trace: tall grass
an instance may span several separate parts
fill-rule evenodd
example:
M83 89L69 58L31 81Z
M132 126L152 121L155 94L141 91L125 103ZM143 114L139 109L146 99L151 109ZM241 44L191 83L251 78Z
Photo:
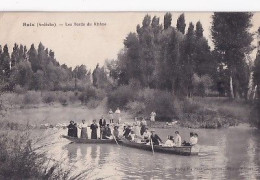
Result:
M51 159L47 158L46 154L35 149L32 144L32 140L30 140L28 132L20 131L16 131L15 133L1 132L0 133L0 179L68 179L70 172L69 170L63 170L61 167L61 163L52 161Z

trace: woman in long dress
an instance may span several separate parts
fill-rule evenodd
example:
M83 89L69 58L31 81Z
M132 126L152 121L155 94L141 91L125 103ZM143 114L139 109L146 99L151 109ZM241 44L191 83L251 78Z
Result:
M115 123L119 124L120 122L120 118L121 120L120 114L121 112L119 108L117 108L114 114L115 114L114 120L115 118Z
M81 136L79 137L86 139L88 139L87 128L88 126L86 122L84 121L86 120L82 120L82 122L79 126L79 127L81 130Z
M92 129L91 134L91 139L97 139L97 133L98 125L96 124L96 120L93 120L93 122L90 127L91 131Z

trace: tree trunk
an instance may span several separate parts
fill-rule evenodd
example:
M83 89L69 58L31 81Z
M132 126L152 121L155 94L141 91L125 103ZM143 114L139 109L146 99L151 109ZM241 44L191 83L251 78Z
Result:
M230 90L231 98L234 99L234 95L233 86L233 82L232 75L230 75Z

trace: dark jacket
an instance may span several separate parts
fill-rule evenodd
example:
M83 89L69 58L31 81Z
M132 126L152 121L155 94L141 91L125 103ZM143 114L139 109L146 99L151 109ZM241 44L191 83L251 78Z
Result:
M154 145L159 145L160 143L161 142L162 142L161 138L156 134L152 135L151 134L151 138L152 140Z

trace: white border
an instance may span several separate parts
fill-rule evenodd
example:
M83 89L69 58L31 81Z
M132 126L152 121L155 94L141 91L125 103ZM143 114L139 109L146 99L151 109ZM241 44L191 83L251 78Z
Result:
M0 11L260 11L260 0L0 0Z

